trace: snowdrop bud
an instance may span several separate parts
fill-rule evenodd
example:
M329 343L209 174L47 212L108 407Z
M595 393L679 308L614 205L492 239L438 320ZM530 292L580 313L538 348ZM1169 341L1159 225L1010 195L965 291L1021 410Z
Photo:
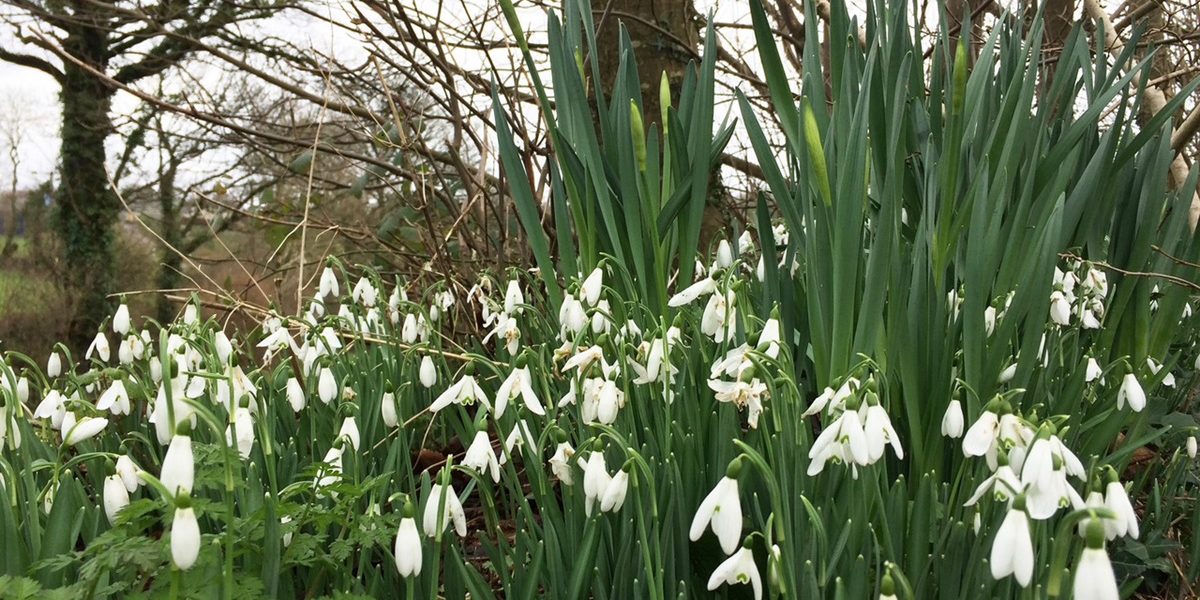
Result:
M112 322L112 328L115 333L122 336L126 335L130 330L131 323L129 310L126 304L122 303L118 308L113 317Z
M733 257L732 248L729 242L723 239L719 242L714 263L714 270L727 268L733 264Z
M595 306L599 300L603 286L603 271L601 267L596 267L581 284L580 295L588 306Z
M149 363L152 381L161 382L162 378L162 368L160 359L156 356L149 361Z
M399 426L399 421L397 411L395 395L392 391L387 391L381 397L381 417L386 427L393 428Z
M955 399L950 402L941 422L941 432L943 436L954 438L958 438L963 435L964 427L964 416L962 410L960 401Z
M60 354L56 351L50 354L47 363L46 374L48 378L55 378L62 374L62 362Z
M224 331L219 330L215 333L214 340L215 349L218 355L219 361L223 364L228 364L233 351L232 344Z
M414 519L412 515L411 505L406 505L406 514L401 521L397 533L394 546L394 554L396 567L401 577L412 577L420 574L422 565L422 542Z
M116 474L119 475L127 491L131 493L137 489L140 483L138 476L138 468L128 455L122 455L117 459L115 467Z
M880 600L897 600L895 584L893 579L889 573L885 572L881 580L880 589Z
M300 412L306 405L306 398L303 390L300 385L299 381L294 377L290 377L285 384L285 392L287 400L295 412Z
M115 524L117 516L119 511L129 504L130 500L128 492L120 474L113 474L105 478L103 488L103 503L105 512L107 519L110 524Z
M159 479L167 490L172 494L190 494L194 480L194 458L190 435L179 433L172 438L162 464Z
M98 332L96 336L85 352L85 359L90 359L94 353L101 362L108 362L110 355L110 347L107 339L103 332Z
M199 314L198 309L195 304L189 302L185 307L183 318L183 323L190 325L195 324L199 319Z
M67 446L72 446L96 436L107 426L108 422L107 418L87 417L77 420L73 412L68 412L64 418L62 429L64 438L63 443Z
M338 434L338 438L345 438L356 452L360 445L360 435L355 416L349 416L344 419Z
M1186 441L1186 450L1188 455L1190 459L1195 459L1197 455L1197 439L1194 435L1188 437Z
M426 354L422 359L419 369L419 378L422 385L427 389L433 387L437 382L437 373L436 368L430 356Z
M330 267L326 266L321 275L319 282L318 298L324 298L328 296L332 296L336 297L340 294L339 283L335 273Z
M16 386L16 390L17 398L20 403L27 403L29 399L29 379L23 376L18 379Z
M328 367L322 367L319 374L318 389L318 398L325 404L329 404L337 395L337 383L331 371Z
M171 540L170 544L173 564L181 570L189 570L195 563L199 553L201 539L198 523L194 511L190 506L176 508L171 530Z
M125 365L131 364L134 360L134 355L133 348L129 340L135 339L137 338L129 338L122 341L118 347L118 359L120 364Z

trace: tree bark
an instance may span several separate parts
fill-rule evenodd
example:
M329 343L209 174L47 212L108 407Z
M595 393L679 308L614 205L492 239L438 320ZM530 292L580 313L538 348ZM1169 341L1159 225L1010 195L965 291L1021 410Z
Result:
M166 291L178 287L180 280L180 272L182 261L179 251L182 245L177 198L175 183L179 160L172 154L160 172L159 189L159 199L161 218L161 228L160 235L164 241L157 283L158 289L164 291L157 296L156 314L159 322L164 323L171 321L175 314L175 308Z
M61 90L62 113L61 180L53 222L63 242L65 264L72 277L66 285L77 307L70 329L72 343L77 348L83 348L109 313L110 302L107 296L113 286L116 271L113 228L119 211L117 198L110 188L105 168L105 143L113 130L110 114L112 89L78 65L65 61L63 84ZM109 59L107 33L100 19L81 8L66 37L64 49L82 62L103 73L107 70Z

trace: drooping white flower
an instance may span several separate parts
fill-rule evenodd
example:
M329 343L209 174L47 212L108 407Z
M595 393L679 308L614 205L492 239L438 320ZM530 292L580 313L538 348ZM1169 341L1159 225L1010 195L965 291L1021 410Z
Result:
M172 438L163 460L159 478L164 487L173 495L177 495L181 493L190 494L194 480L194 458L190 435L178 434Z
M322 403L329 404L337 395L337 382L331 370L327 367L322 367L319 373L318 380L318 396Z
M189 570L195 563L199 553L201 538L197 519L191 506L187 507L176 508L171 529L171 540L170 544L173 565L182 570Z
M187 325L191 325L196 324L199 320L199 309L194 303L190 302L186 304L182 320Z
M140 480L138 476L139 469L127 455L121 455L117 460L115 464L115 472L121 479L128 493L134 492L140 486Z
M498 454L498 462L502 467L505 463L508 456L523 448L528 444L536 454L538 450L537 443L537 439L532 433L527 422L522 419L515 424L510 432L503 442L504 451Z
M72 446L89 439L97 435L106 428L109 422L106 418L93 417L87 416L77 420L75 412L67 412L62 423L63 445Z
M1099 379L1103 372L1095 358L1089 357L1088 358L1085 369L1085 382L1090 383Z
M733 264L733 254L731 244L726 240L723 239L719 242L713 266L713 270L728 268Z
M615 512L620 510L626 498L629 482L629 473L623 469L617 472L612 478L605 490L600 503L600 510L603 512Z
M1019 496L1017 501L1009 509L994 539L990 556L990 569L993 577L996 581L1012 574L1022 587L1027 587L1031 580L1035 561L1028 517L1025 512L1022 500Z
M518 314L524 311L525 298L521 289L519 280L514 278L509 281L506 290L504 300L504 313L511 315Z
M753 378L749 381L740 380L734 381L709 380L708 385L714 392L714 397L717 401L734 404L739 410L747 409L747 423L752 428L757 428L759 417L763 410L763 400L768 394L768 386L757 378Z
M1156 375L1162 370L1162 364L1153 359L1154 358L1147 357L1146 361L1149 369L1151 370L1152 374ZM1163 378L1161 382L1163 386L1173 388L1176 384L1174 375L1172 373L1168 372Z
M904 453L900 443L898 434L894 428L886 411L880 404L872 404L866 407L866 414L863 420L863 430L867 441L869 462L873 463L879 460L883 456L886 446L890 445L898 459L903 459Z
M946 437L953 438L957 438L962 437L964 430L964 417L960 401L956 399L952 399L947 408L943 416L941 423L941 434Z
M810 476L820 473L828 460L847 461L859 466L864 466L871 463L867 439L857 410L845 410L834 422L827 426L815 440L809 452L810 464L808 470Z
M398 416L395 396L393 392L387 391L382 394L380 403L382 420L385 426L389 428L396 428L399 424L399 420Z
M673 308L686 305L705 295L713 294L717 290L716 282L710 277L705 277L694 283L670 298L668 302L668 306Z
M240 456L244 460L249 459L255 439L255 429L251 411L242 407L237 407L234 412L234 422L227 426L226 433L226 443L230 445L236 445Z
M568 443L564 441L557 444L555 453L551 457L548 462L552 472L564 485L573 485L574 479L571 463L575 452L572 446Z
M467 534L465 514L460 500L452 485L432 484L429 497L424 510L422 528L427 537L436 537L453 522L455 532L461 537ZM442 509L440 515L438 509L440 503ZM440 520L441 529L437 528Z
M131 326L129 309L125 303L120 304L113 317L112 322L112 328L115 333L121 336L126 335L129 331Z
M1081 554L1079 562L1074 571L1073 597L1082 600L1120 600L1119 590L1111 563L1104 546L1104 538L1098 524L1090 526L1085 535L1087 544Z
M545 416L545 410L532 387L532 376L527 366L516 367L501 384L498 389L495 402L495 415L498 420L504 413L509 402L519 396L528 410L536 415Z
M352 449L356 451L360 448L360 433L357 424L356 417L347 415L344 419L339 430L337 437L347 441Z
M585 511L588 516L592 514L593 506L601 501L613 478L608 474L604 454L593 450L586 459L582 458L579 461L584 471L583 485L585 494Z
M1051 294L1050 313L1050 318L1056 325L1063 326L1068 326L1070 323L1071 309L1071 302L1067 298L1062 291L1055 291Z
M128 505L130 501L129 492L119 474L114 474L106 477L104 481L103 490L103 505L107 519L110 524L115 524L118 512Z
M294 377L290 377L286 382L285 387L285 395L292 409L297 413L304 409L306 405L306 397L302 388L298 380Z
M1011 502L1014 497L1023 491L1024 487L1019 478L1011 466L1005 461L987 478L978 486L970 498L965 502L963 506L971 506L977 503L989 490L993 492L994 499L1003 502Z
M47 362L46 375L49 378L55 378L62 374L62 361L60 355L56 350L49 355Z
M601 267L596 267L581 284L580 291L581 299L589 306L595 306L599 300L603 287L603 271Z
M499 461L493 448L491 440L486 431L480 430L476 434L472 444L468 447L463 460L463 465L472 469L481 474L489 474L494 482L499 483L500 475Z
M367 276L363 276L358 281L352 291L351 297L353 302L358 303L368 308L375 306L378 295L378 290Z
M324 298L330 296L337 297L340 293L340 286L336 275L332 268L326 266L322 272L319 282L319 289L317 294L317 298Z
M836 391L828 386L809 406L801 416L808 417L818 414L824 410L830 415L844 407L846 400L853 396L862 385L858 378L852 376L845 379Z
M1146 397L1144 391L1135 375L1131 372L1124 375L1117 397L1117 406L1119 410L1124 408L1127 402L1134 412L1139 412L1145 408L1146 402Z
M1104 505L1116 515L1116 519L1112 523L1112 533L1116 534L1108 539L1127 535L1131 538L1137 539L1139 535L1139 529L1138 518L1124 486L1116 479L1116 475L1113 471L1110 480L1105 487Z
M689 531L689 538L693 541L699 540L703 533L710 525L724 552L729 555L736 551L741 537L742 525L742 511L737 480L726 475L721 479L700 504L692 521Z
M228 364L233 352L232 344L228 337L223 330L217 330L214 336L214 347L221 364Z
M419 368L419 379L423 387L427 389L436 384L437 380L437 371L432 359L429 355L425 355L422 359Z
M85 359L90 359L94 353L101 362L108 362L110 355L110 348L108 340L103 332L97 332L96 336L87 349L85 353Z
M401 577L412 577L420 574L422 566L422 542L414 519L410 516L406 516L401 519L394 545L394 554L396 567Z
M1021 483L1026 486L1028 515L1035 520L1049 519L1060 508L1072 505L1083 505L1083 500L1067 481L1068 474L1082 479L1086 475L1080 461L1061 441L1055 434L1048 435L1043 431L1030 447L1021 470Z
M125 415L129 414L131 409L129 396L123 383L121 380L115 380L106 391L102 393L96 404L96 410L109 411L114 415Z
M734 291L730 289L724 293L713 293L702 315L700 328L702 333L713 338L715 342L720 343L732 337L736 329L737 303L737 297Z
M984 456L994 449L999 431L999 415L990 410L985 410L966 432L962 445L965 456Z
M1185 444L1187 453L1190 459L1195 459L1197 455L1198 445L1197 439L1194 435L1188 437Z
M449 387L433 401L430 407L431 412L437 412L452 404L469 405L477 401L481 402L489 411L493 410L486 395L476 381L472 374L466 373L456 382Z
M753 553L748 547L743 547L719 565L710 576L707 587L710 591L715 590L723 584L731 585L740 584L751 584L755 600L761 600L762 594L762 582L753 557Z

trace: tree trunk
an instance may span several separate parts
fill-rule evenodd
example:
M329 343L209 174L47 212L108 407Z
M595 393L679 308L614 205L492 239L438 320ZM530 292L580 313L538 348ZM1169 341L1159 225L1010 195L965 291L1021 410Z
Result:
M158 322L168 323L175 315L175 308L172 302L168 299L166 290L174 289L179 286L182 260L177 250L181 247L178 205L176 199L175 180L179 161L172 155L165 167L161 170L159 185L159 199L162 224L160 234L165 241L157 284L158 289L163 291L158 295L156 309Z
M110 112L113 90L82 67L64 60L64 79L61 91L62 112L61 181L54 218L55 225L64 245L65 265L71 278L67 284L76 308L70 329L72 343L77 348L83 348L109 313L110 302L106 295L112 290L116 268L114 249L114 226L118 213L118 200L110 188L105 168L105 143L113 129ZM90 18L84 11L69 31L63 48L75 58L101 72L106 72L108 60L107 34L98 18Z

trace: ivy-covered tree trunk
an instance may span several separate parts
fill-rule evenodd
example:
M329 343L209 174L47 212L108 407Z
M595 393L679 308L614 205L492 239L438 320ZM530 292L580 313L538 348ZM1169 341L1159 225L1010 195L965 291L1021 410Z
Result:
M118 213L118 200L110 188L105 165L106 158L105 143L113 128L110 116L113 89L80 65L65 60L61 92L62 112L61 181L53 220L62 240L70 293L77 306L70 330L73 346L83 348L111 309L108 293L112 290L117 268L114 249L114 226ZM107 33L98 23L90 23L86 14L81 14L65 40L64 49L78 60L101 73L106 73L109 59Z

